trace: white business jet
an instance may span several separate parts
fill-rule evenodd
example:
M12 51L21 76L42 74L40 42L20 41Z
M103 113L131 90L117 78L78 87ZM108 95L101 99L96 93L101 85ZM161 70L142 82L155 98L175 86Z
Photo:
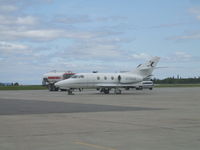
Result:
M134 88L136 84L142 81L146 78L149 78L152 74L152 73L160 59L159 57L153 57L152 59L147 62L143 64L138 65L136 69L132 71L128 72L120 73L79 73L72 76L71 78L60 81L56 83L55 82L55 86L60 88L61 89L65 89L67 90L69 95L74 93L72 93L74 89L81 89L85 88L90 89L97 89L106 94L109 94L110 90L113 89L115 94L121 94L121 89L123 88L127 89L132 88Z

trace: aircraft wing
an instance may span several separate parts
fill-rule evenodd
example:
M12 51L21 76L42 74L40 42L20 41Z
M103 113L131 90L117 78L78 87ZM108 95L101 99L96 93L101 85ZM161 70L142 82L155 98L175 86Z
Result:
M120 87L118 88L122 87L120 88L127 87L132 87L136 85L137 84L128 84L130 85L124 84L117 84L107 83L109 84L105 83L101 83L96 85L99 87L103 87L102 88L108 87L106 88L110 87L111 88Z
M97 84L97 86L102 87L115 87L120 86L118 84L114 84L108 83L109 84L105 83L99 83L101 84Z

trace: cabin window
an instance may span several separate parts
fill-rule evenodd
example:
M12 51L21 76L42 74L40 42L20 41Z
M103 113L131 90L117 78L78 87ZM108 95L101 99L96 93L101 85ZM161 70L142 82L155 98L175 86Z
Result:
M136 67L138 68L143 64L140 64Z
M100 77L98 75L97 80L100 80Z
M111 80L114 80L114 77L112 75Z
M83 74L82 76L81 74L79 78L84 78Z
M74 75L70 78L78 78L78 76L76 75Z
M65 74L64 73L63 78L66 79L70 78L73 74Z
M104 79L107 80L107 77L105 75Z
M74 75L70 78L84 78L84 75Z

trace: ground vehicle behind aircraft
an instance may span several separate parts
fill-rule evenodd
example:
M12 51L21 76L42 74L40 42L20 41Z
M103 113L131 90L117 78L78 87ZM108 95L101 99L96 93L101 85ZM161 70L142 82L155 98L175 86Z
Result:
M58 71L54 70L44 74L43 77L42 85L47 86L48 86L49 91L58 91L59 89L59 88L55 86L55 83L62 80L67 79L74 75L76 73L74 73L70 71ZM59 90L63 90L65 89L61 89Z
M140 90L147 89L152 90L154 86L154 83L151 81L143 81L141 82L137 84L136 83L136 87L135 85L136 90Z

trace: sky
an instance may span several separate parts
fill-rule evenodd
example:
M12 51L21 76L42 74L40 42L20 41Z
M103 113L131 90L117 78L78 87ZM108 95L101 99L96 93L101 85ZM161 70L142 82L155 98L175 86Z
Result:
M65 71L70 70L76 73L97 71L102 72L108 72L131 71L139 64L143 63L154 56L159 56L161 59L158 66L166 68L156 69L153 76L161 79L178 75L182 77L200 77L200 0L108 0L0 0L0 82L18 82L21 84L41 84L43 74L53 70Z

